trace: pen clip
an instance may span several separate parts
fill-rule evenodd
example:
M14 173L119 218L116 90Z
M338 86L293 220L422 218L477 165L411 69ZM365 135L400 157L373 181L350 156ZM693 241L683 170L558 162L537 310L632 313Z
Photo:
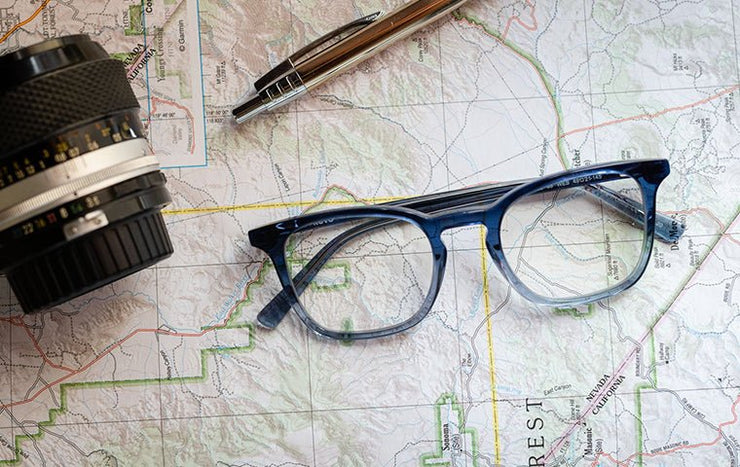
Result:
M273 68L260 78L254 82L255 90L259 93L263 90L293 71L294 66L306 59L310 58L325 48L324 45L333 40L337 42L370 24L383 14L382 10L371 14L348 23L320 37L297 51L285 60Z

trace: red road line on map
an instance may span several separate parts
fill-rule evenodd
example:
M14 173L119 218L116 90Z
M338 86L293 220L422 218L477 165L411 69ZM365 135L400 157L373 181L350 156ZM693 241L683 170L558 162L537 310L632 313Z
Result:
M668 108L654 113L647 113L605 122L591 126L575 129L564 133L558 138L564 138L573 134L581 132L590 131L599 128L625 122L629 121L645 119L653 119L671 112L685 110L711 102L713 100L740 89L740 85L734 85L716 94L695 102L681 106Z
M31 331L25 323L21 323L23 328L36 349L42 357L43 360L50 366L56 369L62 370L66 371L73 374L75 370L65 366L56 364L45 354L37 340L33 335Z
M740 89L740 86L736 85L728 88L714 95L701 100L686 105L669 108L653 113L648 113L601 123L596 125L572 130L561 135L559 138L564 138L568 136L579 132L588 131L598 128L633 120L644 119L652 119L661 116L670 112L684 110L708 103L713 100ZM582 414L579 418L577 424L572 425L560 439L546 454L545 459L549 459L581 421L586 418L586 414L591 410L592 404ZM621 372L636 352L637 348L635 348L627 355L618 369L605 387L608 388L612 382ZM668 313L667 310L654 324L650 330L639 340L640 344L644 343L652 330L657 326ZM734 243L739 243L730 235L722 235ZM679 294L674 302L678 300L684 292L685 288ZM701 265L694 273L692 277L696 275L701 269ZM721 221L710 215L712 217L722 226ZM593 400L599 400L598 396Z
M135 336L142 333L150 333L175 337L200 337L212 331L225 327L239 304L245 300L250 286L258 280L263 272L265 263L263 263L260 267L256 274L255 279L247 284L241 297L229 311L222 323L206 328L199 332L195 333L182 333L169 331L160 329L146 328L137 329L118 341L112 344L104 351L78 370L74 370L69 374L47 384L27 399L10 403L4 405L0 405L0 411L16 406L23 405L31 402L46 391L59 384L73 377L82 373L90 368L123 344ZM36 348L41 352L41 358L47 359L39 347ZM1 318L2 321L12 322L12 319Z
M499 42L516 55L520 57L534 69L545 89L556 116L556 120L555 137L555 141L559 140L561 136L559 133L560 127L558 118L559 112L557 104L554 95L549 92L547 84L536 65L533 63L525 56L512 47L507 45L503 36L499 37L490 33L481 25L474 23L464 16L460 16L460 19L453 17L458 21L465 21L470 26L479 30L487 36ZM567 168L565 162L562 158L558 148L555 151L563 168ZM534 11L532 13L534 16Z
M143 61L148 49L146 47L136 58L130 65L126 70L126 75L129 76L129 74L133 72L138 65Z
M71 368L61 365L55 363L46 355L35 337L32 333L30 329L21 319L7 318L0 318L0 322L6 322L11 324L11 325L23 328L36 349L39 353L42 359L50 366L56 369L63 370L69 372L74 372L75 370Z
M667 215L676 214L684 214L688 215L696 213L702 213L706 215L713 221L719 225L720 229L725 230L725 226L720 219L717 218L713 212L706 208L702 207L697 207L686 210L674 211L663 211L663 213Z
M509 18L509 19L502 35L502 40L505 40L508 34L510 28L513 22L515 21L528 31L533 31L537 30L538 26L537 20L535 16L535 6L530 0L526 0L526 4L531 8L530 17L532 21L532 25L528 25L522 21L520 16L516 15Z
M616 378L621 374L627 364L631 361L632 357L647 339L650 335L670 312L670 306L655 322L638 341L640 345L635 347L627 354L610 379L599 394L594 397L594 402L589 405L581 414L575 422L562 435L558 437L558 441L551 446L544 456L545 461L548 461L559 448L566 439L577 427L582 425L587 415ZM707 262L705 258L686 283L689 284L693 279L702 269ZM680 300L680 299L687 290L685 286L672 302L671 306ZM729 230L740 218L738 215L726 230ZM708 252L707 257L717 246L721 242L721 238L715 245L713 249Z
M732 242L738 245L740 245L740 241L734 238L732 234L727 234L726 232L725 237L727 238Z
M562 139L574 134L612 125L625 122L644 119L653 119L671 112L685 110L702 105L740 89L740 85L736 85L725 89L716 94L695 102L681 106L672 107L653 113L647 113L604 122L586 127L579 128L560 134L556 134L557 140ZM490 37L505 45L505 39L512 21L516 20L526 29L532 31L536 30L537 24L534 14L534 5L530 4L530 0L526 0L528 5L532 8L531 15L533 22L532 26L527 25L520 20L518 16L513 16L508 20L507 25L501 37L497 37L491 34L483 27L468 20L465 16L460 18L470 25L477 28ZM537 67L514 49L510 47L508 48L522 58L534 68L539 73ZM556 113L558 112L554 96L548 92L551 102ZM547 89L546 83L543 83Z
M110 346L95 358L79 369L52 382L47 384L27 399L10 403L4 405L0 405L0 411L7 408L25 404L31 402L44 392L72 377L82 373L91 367L130 339L141 333L151 333L176 337L201 337L211 331L225 326L225 322L224 323L205 329L198 333L179 333L158 329L151 329L143 328L133 331L128 335ZM224 321L228 321L229 317L235 308L232 308Z
M72 377L81 374L124 343L138 334L152 332L152 333L169 335L177 337L200 337L216 327L209 328L199 333L174 333L157 329L138 329L132 332L128 335L110 346L98 356L79 369L52 382L44 386L31 396L24 400L14 402L0 406L0 411L7 408L22 405L31 402L44 392Z
M727 230L721 220L716 217L713 212L706 208L699 207L686 210L678 211L664 211L664 214L668 215L675 214L685 214L702 213L709 217L713 221L719 225L721 230ZM740 245L740 241L736 239L729 233L725 233L723 236L733 243Z
M622 462L615 459L608 453L599 453L594 461L590 467L596 467L600 466L599 459L601 457L607 458L619 466L628 467L630 461L638 457L657 457L671 454L681 450L695 449L701 447L708 447L716 445L722 438L722 431L723 427L735 424L738 420L737 407L740 402L740 394L735 400L731 407L731 412L733 416L732 420L721 423L718 427L717 436L714 440L708 442L698 443L690 445L685 445L662 451L647 453L646 452L633 454Z
M16 31L27 24L34 20L38 15L48 4L52 0L44 0L42 4L34 11L34 13L25 20L20 22L9 30L9 31L0 38L0 44L6 40Z
M157 101L167 105L170 105L186 112L188 120L190 121L193 132L193 135L190 149L190 153L194 155L195 149L195 120L192 114L188 108L179 104L175 102L164 99L157 97L153 96L151 97L152 103L152 108L151 113L156 113L156 105ZM149 118L151 123L151 115Z

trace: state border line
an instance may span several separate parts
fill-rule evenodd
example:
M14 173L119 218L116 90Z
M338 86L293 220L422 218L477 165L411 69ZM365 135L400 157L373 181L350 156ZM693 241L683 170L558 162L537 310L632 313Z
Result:
M255 345L255 329L252 323L237 322L242 314L242 308L250 303L252 299L251 293L252 287L262 285L269 267L264 262L257 272L256 277L245 286L244 293L237 299L222 323L204 327L197 333L177 333L167 329L138 329L108 346L92 360L75 372L65 375L50 383L25 400L13 402L0 406L0 411L33 401L43 393L58 385L60 402L58 407L48 409L48 419L35 423L39 431L14 436L13 445L14 459L0 459L0 466L17 464L25 457L20 446L23 441L35 441L43 438L46 427L54 426L58 417L68 411L68 395L71 390L78 389L139 386L153 384L180 384L205 381L208 377L207 356L253 351ZM124 380L86 381L65 383L64 381L85 372L103 358L109 355L124 343L138 334L151 333L158 335L178 337L201 337L210 331L246 329L249 335L248 344L244 346L225 346L200 349L200 375L171 378L144 378Z
M707 261L724 238L728 237L727 233L740 219L740 205L738 205L726 227L721 232L717 232L715 241L707 248L705 253L698 262L696 267L676 289L676 293L667 301L667 305L661 310L647 327L645 334L638 341L638 345L626 354L603 389L595 397L593 402L585 407L577 419L557 437L553 438L553 443L544 456L545 463L552 461L561 447L573 433L585 420L595 404L623 371L641 346L652 336L656 328L672 310L674 305L683 295L687 287L700 272Z

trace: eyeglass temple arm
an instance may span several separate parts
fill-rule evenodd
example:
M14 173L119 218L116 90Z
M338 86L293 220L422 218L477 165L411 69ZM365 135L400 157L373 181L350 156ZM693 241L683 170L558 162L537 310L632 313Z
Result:
M259 313L257 319L262 326L272 329L279 324L295 303L295 297L300 296L317 273L339 248L356 237L364 233L394 222L386 219L368 222L353 228L336 237L320 250L301 270L293 279L295 295L290 294L284 287ZM426 195L382 204L388 206L400 206L427 213L438 212L447 209L489 203L495 201L510 191L527 181L508 184L486 185L461 189L446 193ZM644 223L644 214L638 203L610 189L596 185L584 185L586 192L612 206L640 225ZM685 230L684 226L673 219L660 213L656 213L655 230L656 237L665 242L672 242L678 240Z
M585 191L616 209L633 221L644 227L645 217L645 213L640 203L634 200L624 196L609 188L599 185L590 184L583 186ZM656 212L654 234L659 240L668 243L672 243L678 240L683 234L685 230L685 226L669 216Z
M500 185L486 185L462 189L450 193L429 195L403 200L384 203L384 205L393 205L405 207L428 213L441 211L446 209L493 202L505 194L527 181ZM609 188L599 185L590 184L582 186L587 192L605 202L625 215L635 222L644 227L645 214L640 203ZM668 243L676 242L685 232L685 226L669 216L656 212L654 233L659 240Z

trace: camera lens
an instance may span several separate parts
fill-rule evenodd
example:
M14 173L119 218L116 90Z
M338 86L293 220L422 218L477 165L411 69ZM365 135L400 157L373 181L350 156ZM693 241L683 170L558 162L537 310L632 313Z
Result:
M172 254L173 250L160 210L171 200L156 158L150 151L139 115L139 104L128 82L123 64L109 57L103 48L84 34L49 40L0 57L0 219L0 273L4 273L24 311L31 312L49 308L150 266Z

